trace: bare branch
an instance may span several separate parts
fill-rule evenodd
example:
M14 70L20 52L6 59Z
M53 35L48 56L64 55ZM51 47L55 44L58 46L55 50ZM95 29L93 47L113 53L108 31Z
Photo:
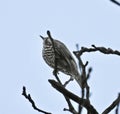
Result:
M33 108L39 112L46 114L52 114L52 113L44 111L38 108L37 107L35 104L35 103L31 97L31 95L29 93L28 96L26 92L26 88L27 87L23 86L23 90L22 94L27 100L28 98L28 100L32 105Z
M64 87L68 86L66 85L69 84L69 82L73 81L73 78L71 76L69 80L68 80L64 83Z
M112 109L120 103L120 93L119 93L118 97L106 110L105 108L105 112L104 110L102 114L107 114L112 110L114 110Z
M91 66L88 70L87 77L87 81L90 77L90 75L92 71L92 67Z
M120 103L118 103L116 107L115 114L119 114L119 109Z
M112 54L120 56L120 51L114 50L113 50L110 48L101 47L97 47L94 45L92 45L92 48L81 47L81 50L77 51L74 51L74 55L75 54L80 57L83 53L88 52L93 52L98 51L105 54Z
M89 86L87 82L90 76L91 70L92 72L91 67L89 71L88 69L88 74L86 74L86 68L88 64L88 62L87 60L85 64L84 64L80 56L79 56L75 53L73 52L78 60L79 67L81 72L82 86L82 92L81 90L82 94L81 98L84 99L85 93L86 92L86 98L88 101L89 99L90 94L89 96L90 90ZM80 105L79 104L78 110L79 114L83 113L82 112L83 107ZM77 43L76 46L77 52L79 50L79 46ZM86 89L86 91L83 89L87 88ZM89 111L88 112L89 114Z
M119 6L120 6L120 3L118 1L114 0L110 0L110 1Z
M89 100L85 99L83 99L72 93L66 89L57 82L53 80L49 80L50 84L61 93L65 96L66 96L71 99L77 103L81 105L91 112L91 114L98 114L98 113L95 109L90 103Z

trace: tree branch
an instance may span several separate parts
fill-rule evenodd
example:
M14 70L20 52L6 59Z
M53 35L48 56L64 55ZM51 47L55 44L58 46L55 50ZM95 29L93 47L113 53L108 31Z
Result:
M57 90L65 96L71 99L77 103L81 105L91 112L91 114L98 114L98 113L94 107L90 104L89 100L85 99L83 99L72 93L66 89L57 82L53 80L49 80L50 84Z
M97 47L94 45L92 45L92 48L81 47L81 50L77 51L74 51L75 54L79 56L81 56L83 53L88 52L93 52L98 51L105 54L112 54L120 56L120 51L114 50L113 50L110 48L101 47Z
M118 1L114 0L110 0L110 1L119 6L120 6L120 3Z
M33 108L39 112L46 114L52 114L52 113L44 111L38 108L37 107L35 104L35 103L31 97L31 95L29 93L28 96L26 92L26 88L27 87L23 86L23 90L22 94L27 100L28 98L28 100L32 105Z
M90 76L90 74L92 70L89 70L87 75L86 73L86 68L88 64L88 61L84 64L80 56L76 55L77 54L73 52L78 60L78 62L81 73L82 86L81 97L83 100L85 96L85 91L86 93L86 99L89 100L89 95L90 91L89 93L90 89L87 82ZM83 113L82 112L83 107L79 104L78 110L79 114ZM78 52L79 49L79 44L76 44L76 48ZM85 90L86 87L86 92ZM88 112L89 114L89 111Z
M120 93L119 93L118 97L106 110L105 108L105 112L104 110L102 114L108 114L115 106L119 105L120 101Z
M120 103L118 103L115 111L115 114L119 114L119 109Z

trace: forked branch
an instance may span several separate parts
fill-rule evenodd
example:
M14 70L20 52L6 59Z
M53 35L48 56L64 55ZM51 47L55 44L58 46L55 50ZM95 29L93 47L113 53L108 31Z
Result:
M77 103L84 107L88 110L90 110L88 111L92 114L98 114L98 113L94 107L90 104L89 100L85 99L83 99L74 94L66 89L57 82L53 80L49 80L50 84L57 90L65 96L71 99Z
M38 108L37 107L35 104L34 100L32 99L30 94L27 95L26 91L26 87L24 86L23 85L23 90L22 95L31 103L33 108L39 112L43 113L44 114L52 114L52 113L44 111Z

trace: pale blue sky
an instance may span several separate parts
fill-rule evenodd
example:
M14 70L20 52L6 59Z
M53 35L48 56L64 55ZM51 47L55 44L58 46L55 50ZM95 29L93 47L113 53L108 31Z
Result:
M42 45L42 41L39 37L40 34L46 37L46 31L50 29L52 36L61 41L64 42L71 51L75 50L75 44L78 43L82 46L90 47L91 44L95 44L97 46L101 46L110 47L114 49L120 50L120 8L107 0L86 0L82 1L78 0L62 0L58 1L54 0L9 0L11 1L5 0L0 2L0 55L0 88L1 92L0 97L0 108L1 106L0 114L37 114L38 112L32 109L31 105L21 94L22 90L22 86L25 85L28 91L36 102L37 106L47 111L53 112L53 114L71 114L68 112L62 112L62 110L65 106L67 109L67 105L62 95L55 90L51 87L47 80L51 78L54 78L52 74L52 69L47 66L43 60L41 55ZM91 87L91 102L96 108L98 112L102 112L106 107L112 103L114 99L118 96L118 92L120 92L120 77L119 73L120 63L120 57L113 55L105 55L98 52L96 53L87 53L81 57L84 61L89 61L89 66L93 66L93 71L90 78L89 83ZM73 90L76 94L80 91L78 86L74 80L68 87L72 92ZM60 73L60 76L65 82L66 76ZM114 114L114 112L109 113Z

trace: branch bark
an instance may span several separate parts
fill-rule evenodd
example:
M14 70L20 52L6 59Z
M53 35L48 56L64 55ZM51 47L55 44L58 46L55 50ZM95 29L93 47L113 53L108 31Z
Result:
M100 47L94 46L96 45L91 45L92 47L93 48L81 47L81 50L77 51L74 51L73 53L78 56L81 56L83 53L88 52L93 52L98 51L104 54L112 54L120 56L120 51L116 50L112 50L111 48Z
M61 85L57 82L53 80L49 80L50 84L57 90L65 96L66 96L74 101L84 107L88 110L89 110L90 114L98 114L98 113L94 107L90 104L89 100L85 99L83 99L74 94L66 89Z

